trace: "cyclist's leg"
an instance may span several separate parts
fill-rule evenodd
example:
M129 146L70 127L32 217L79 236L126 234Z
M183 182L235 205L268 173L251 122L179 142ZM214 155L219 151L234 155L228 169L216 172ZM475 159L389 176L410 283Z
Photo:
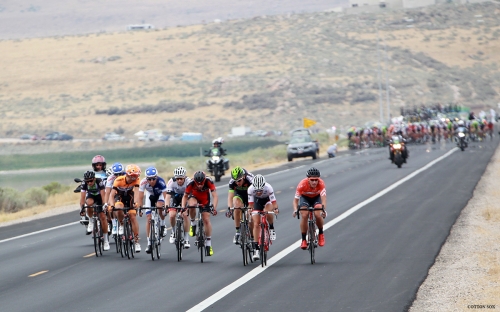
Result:
M164 237L166 235L165 230L165 215L163 211L163 209L157 209L156 212L158 213L159 217L159 221L160 231L159 235L162 237ZM165 202L163 196L163 194L161 194L157 202L156 201L156 206L157 208L161 208L165 207Z
M267 217L267 221L269 225L270 234L271 240L275 240L276 238L276 233L274 227L274 216L273 214L269 214L265 217ZM271 212L273 211L273 206L271 202L269 201L266 203L265 204L264 211Z
M233 214L234 218L234 222L236 233L233 239L233 243L238 244L239 244L240 230L240 225L242 210L240 209L234 209ZM232 203L234 208L240 208L244 207L244 204L242 199L239 195L235 195L233 198Z
M324 236L323 230L324 220L321 214L322 214L322 211L320 210L316 210L315 212L314 210L316 221L316 225L318 229L319 233L318 232L319 245L320 247L324 246L325 241ZM320 202L316 202L314 206L316 208L322 208L322 204Z
M189 208L189 213L191 230L190 231L190 236L195 236L196 234L196 219L195 221L196 215L196 208ZM192 195L188 197L188 200L187 205L190 206L196 206L198 203L197 199L193 196Z

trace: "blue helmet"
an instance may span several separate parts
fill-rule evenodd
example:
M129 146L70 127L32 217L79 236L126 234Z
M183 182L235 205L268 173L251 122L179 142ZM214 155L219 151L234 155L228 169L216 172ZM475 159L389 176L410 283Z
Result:
M157 169L154 167L150 167L146 169L146 177L148 178L152 177L156 177L157 175Z
M125 172L124 168L122 164L118 162L117 162L113 164L112 167L113 174L117 175L118 174L124 174Z

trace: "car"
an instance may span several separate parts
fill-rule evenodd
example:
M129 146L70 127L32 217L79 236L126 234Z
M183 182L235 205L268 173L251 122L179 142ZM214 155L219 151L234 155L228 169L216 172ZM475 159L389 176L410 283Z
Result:
M35 135L28 134L24 134L20 136L20 139L25 140L32 140L34 136Z
M319 155L319 151L318 142L314 140L308 135L303 134L301 135L296 135L292 136L289 142L287 142L287 158L289 162L293 160L293 158L312 157L312 159L316 159Z
M108 141L121 141L125 140L125 137L120 135L113 132L111 133L106 133L103 137L102 139Z
M51 132L44 136L42 139L47 140L72 140L73 138L73 136L64 133L58 132Z

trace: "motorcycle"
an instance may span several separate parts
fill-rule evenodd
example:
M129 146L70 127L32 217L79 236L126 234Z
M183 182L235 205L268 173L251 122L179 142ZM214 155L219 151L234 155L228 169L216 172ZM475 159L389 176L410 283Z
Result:
M401 142L398 137L393 137L393 139L391 143L390 144L390 149L391 153L393 156L393 162L398 166L396 167L401 168L402 164L406 161L405 160L403 156L404 142Z
M464 151L465 148L469 146L468 145L465 133L465 128L463 127L459 127L457 130L457 134L455 138L457 145L461 150L462 151Z
M229 160L222 157L221 152L219 148L214 147L209 150L205 152L205 156L210 157L206 162L207 166L207 170L211 175L215 177L215 182L219 182L221 178L229 168Z

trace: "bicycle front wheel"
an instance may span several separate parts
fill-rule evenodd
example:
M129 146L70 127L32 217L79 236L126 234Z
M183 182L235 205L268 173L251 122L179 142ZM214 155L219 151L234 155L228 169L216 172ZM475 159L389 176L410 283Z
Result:
M99 247L98 228L97 221L94 217L93 228L93 237L95 253L96 257L98 257L99 256L98 251Z
M154 218L151 218L150 223L150 233L149 237L151 244L151 249L152 247L151 253L151 257L154 262L155 258L155 251L157 243L155 233L155 223L153 219Z
M155 250L157 259L159 260L161 256L161 244L160 229L160 225L159 220L157 220L156 225L156 233L155 237L156 241Z
M265 248L264 244L265 236L265 227L263 223L261 221L261 231L259 241L259 245L260 251L259 249L261 264L261 266L264 267L264 256Z
M104 242L102 228L100 221L98 221L98 225L97 229L99 246L99 255L102 256L102 253L104 246L103 247Z
M176 225L176 241L177 255L178 261L181 261L182 259L183 239L183 231L182 231L184 224L178 221Z
M314 264L315 262L315 235L316 237L315 223L311 221L309 223L309 234L308 232L309 240L309 247L311 264Z
M136 257L134 255L135 251L135 244L134 235L131 227L130 220L128 220L127 224L129 236L129 246L130 248L129 253L133 259L134 258Z
M203 222L201 219L199 222L198 229L199 233L198 246L199 246L201 263L205 262L204 261L204 253L206 252L205 243L205 238ZM200 247L201 245L201 249Z
M240 224L240 244L242 252L243 260L243 264L244 266L248 265L247 244L247 240L246 236L247 234L245 224L246 223L242 222Z

